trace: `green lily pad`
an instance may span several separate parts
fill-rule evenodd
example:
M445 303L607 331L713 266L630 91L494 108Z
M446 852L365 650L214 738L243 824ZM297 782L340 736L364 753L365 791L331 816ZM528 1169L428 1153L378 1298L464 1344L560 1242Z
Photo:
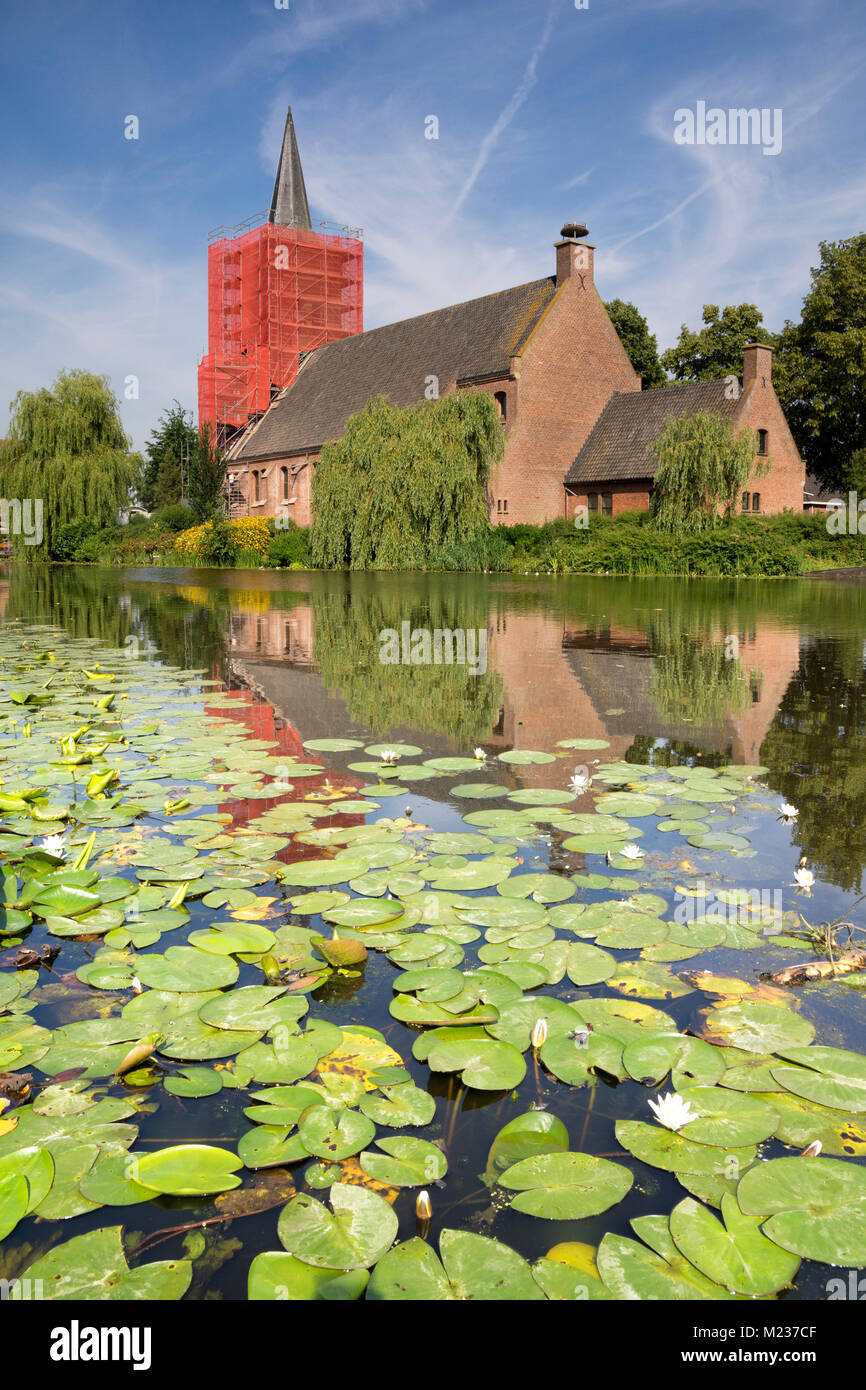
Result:
M468 1038L451 1041L436 1041L427 1055L427 1063L433 1071L460 1072L463 1085L480 1090L509 1090L520 1084L526 1072L525 1061L519 1050L508 1043L491 1039Z
M493 1239L464 1231L444 1230L440 1237L440 1259L426 1242L416 1237L397 1246L381 1258L374 1269L367 1290L367 1300L459 1301L541 1301L545 1296L533 1279L529 1265L514 1250Z
M798 1065L792 1066L777 1064L771 1069L775 1082L794 1094L827 1107L859 1114L866 1112L866 1057L857 1053L831 1047L812 1046L798 1048L778 1049L783 1058Z
M404 1135L376 1140L381 1153L370 1150L362 1152L359 1160L362 1170L376 1181L395 1187L413 1187L435 1182L443 1178L448 1168L447 1158L439 1147L425 1140Z
M394 1127L421 1126L429 1124L434 1116L436 1107L434 1097L418 1087L411 1080L394 1085L381 1085L381 1095L365 1095L359 1104L360 1112L376 1124Z
M136 972L143 985L159 990L180 993L220 989L234 984L238 976L238 965L229 957L207 954L193 947L183 946L170 946L163 955L142 956L137 963Z
M567 1129L560 1119L546 1111L532 1110L516 1117L499 1130L488 1153L484 1179L491 1187L503 1172L521 1160L545 1154L567 1152L569 1140Z
M706 1085L679 1087L683 1100L687 1101L698 1117L685 1125L681 1131L686 1140L710 1145L740 1147L758 1143L774 1134L778 1121L778 1114L770 1105L752 1094Z
M121 1300L178 1301L186 1293L192 1277L192 1264L186 1260L160 1261L129 1268L121 1240L122 1226L102 1228L74 1237L53 1249L26 1269L26 1277L32 1281L41 1281L42 1297L54 1301Z
M311 1155L332 1162L337 1162L362 1150L375 1135L375 1124L364 1115L352 1110L344 1109L332 1110L325 1106L316 1106L305 1111L299 1119L298 1132L300 1140Z
M722 1220L691 1198L686 1198L673 1209L670 1218L670 1234L677 1248L704 1275L729 1291L748 1297L766 1297L790 1285L800 1265L799 1257L789 1254L760 1232L760 1219L744 1215L734 1196L724 1195L721 1201Z
M364 1268L343 1273L317 1268L284 1251L260 1252L252 1261L249 1271L247 1297L251 1301L352 1301L362 1297L370 1275ZM324 742L342 742L338 740L316 740L320 744Z
M515 1210L552 1220L574 1220L599 1214L622 1200L632 1186L633 1176L629 1169L593 1155L567 1152L542 1154L521 1160L506 1170L499 1178L500 1185L519 1194L510 1203Z
M306 1194L297 1194L281 1211L278 1223L278 1235L285 1248L299 1259L316 1267L347 1271L369 1267L381 1258L393 1243L398 1229L398 1220L388 1203L376 1193L359 1186L337 1183L330 1190L331 1212L320 1202Z
M862 1167L832 1158L786 1157L760 1164L743 1175L737 1189L737 1200L744 1214L762 1218L762 1231L772 1242L793 1254L827 1264L854 1267L866 1266L866 1172Z
M683 1135L661 1127L637 1121L618 1121L615 1126L616 1138L623 1148L645 1163L668 1171L712 1175L724 1174L728 1170L742 1174L753 1161L757 1152L754 1146L733 1147L726 1149L688 1140Z
M202 1195L230 1190L240 1185L241 1179L235 1175L243 1165L241 1160L228 1150L205 1144L181 1144L149 1152L130 1162L128 1175L135 1181L156 1192L172 1195Z

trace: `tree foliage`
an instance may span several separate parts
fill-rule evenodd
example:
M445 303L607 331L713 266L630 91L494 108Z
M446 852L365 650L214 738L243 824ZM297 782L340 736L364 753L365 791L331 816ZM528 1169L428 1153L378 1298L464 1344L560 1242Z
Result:
M828 488L843 486L853 456L866 447L866 233L845 240L820 243L820 264L811 271L811 287L804 300L800 324L787 323L781 335L774 370L774 381L800 451L810 469Z
M660 364L656 336L650 333L647 321L634 304L617 298L604 305L634 369L641 376L643 389L660 387L666 384L667 378Z
M755 448L753 436L747 430L735 437L730 421L712 412L700 412L691 416L671 417L662 433L652 446L658 460L651 503L654 524L659 530L674 533L703 531L717 525L720 514L731 515L737 495L751 473Z
M12 403L8 438L0 444L0 489L5 498L42 500L44 545L52 555L52 537L68 523L87 518L98 529L115 523L119 510L126 506L137 471L138 455L129 455L129 443L118 414L118 403L106 378L80 370L61 371L50 389L18 393ZM31 559L39 547L20 545L14 538L16 553Z
M147 458L140 493L143 506L149 511L178 503L183 495L182 475L198 444L198 435L193 425L191 414L176 400L162 414L145 447Z
M726 306L720 311L717 305L705 304L702 311L703 328L693 332L683 323L677 344L661 354L660 365L678 381L715 380L730 375L741 376L744 350L746 343L757 341L775 343L775 337L763 328L763 315L755 304L744 303L736 306Z
M227 462L217 442L211 421L204 420L189 455L189 472L188 497L195 520L201 522L222 517L224 511L223 498L227 469Z
M491 467L504 453L503 429L494 401L487 393L457 395L401 409L380 396L349 419L344 437L325 446L313 477L313 521L311 539L313 563L324 568L397 569L424 568L430 556L444 545L469 541L488 527L487 488Z

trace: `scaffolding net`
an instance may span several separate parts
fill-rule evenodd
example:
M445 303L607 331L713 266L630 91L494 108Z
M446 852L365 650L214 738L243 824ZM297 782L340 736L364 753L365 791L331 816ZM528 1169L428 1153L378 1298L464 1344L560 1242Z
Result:
M266 409L277 392L293 383L302 355L320 346L363 331L363 247L358 229L312 231L265 222L260 226L221 230L214 234L208 249L208 349L198 368L199 421L210 420L222 441Z

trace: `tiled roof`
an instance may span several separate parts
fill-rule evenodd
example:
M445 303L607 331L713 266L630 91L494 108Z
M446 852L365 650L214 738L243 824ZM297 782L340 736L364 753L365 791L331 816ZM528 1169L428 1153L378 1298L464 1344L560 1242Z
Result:
M613 480L654 478L657 461L651 447L672 416L682 417L710 411L730 416L736 407L736 401L727 397L725 381L720 380L678 384L641 391L613 394L567 474L566 486Z
M452 381L505 374L556 292L555 278L549 277L329 343L312 352L303 363L293 384L277 399L264 416L244 437L232 457L242 461L319 448L324 442L342 436L349 416L362 409L373 396L382 394L399 407L423 401L429 377L437 376L441 391Z
M838 500L845 495L839 491L834 492L825 490L819 480L813 474L807 474L804 483L804 505L828 505L831 500Z

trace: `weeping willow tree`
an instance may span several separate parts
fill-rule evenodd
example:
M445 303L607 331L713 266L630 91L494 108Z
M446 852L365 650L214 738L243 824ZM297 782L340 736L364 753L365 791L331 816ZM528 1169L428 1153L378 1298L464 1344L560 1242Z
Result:
M729 420L713 412L700 412L692 416L671 417L662 433L652 446L657 462L651 509L656 529L671 533L695 533L715 527L722 515L730 518L738 494L750 475L755 454L754 439L748 430L735 435Z
M314 565L326 568L419 570L442 545L469 542L489 528L486 492L491 466L502 457L505 445L500 418L492 397L485 393L457 395L401 409L379 396L349 419L344 437L325 446L313 477L313 523L310 540Z
M22 537L12 537L16 555L39 560L52 553L52 540L61 526L87 517L98 528L113 524L120 508L126 504L137 469L118 415L118 404L107 379L81 370L60 371L51 389L18 393L12 404L8 438L0 444L0 494L7 499L31 499L42 504L43 545L24 545Z

